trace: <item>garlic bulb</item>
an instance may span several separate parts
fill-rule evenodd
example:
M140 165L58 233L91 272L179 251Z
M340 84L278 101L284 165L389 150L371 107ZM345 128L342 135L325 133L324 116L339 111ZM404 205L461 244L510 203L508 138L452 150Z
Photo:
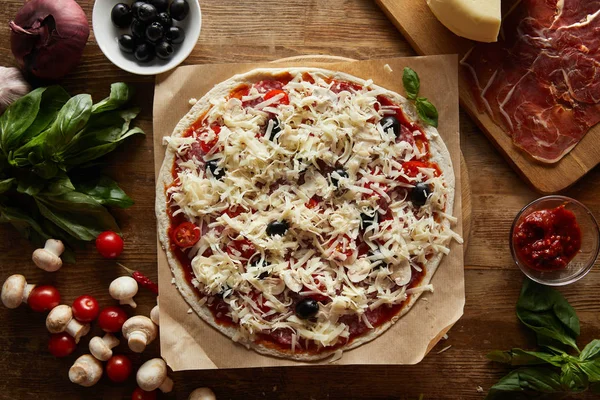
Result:
M26 94L30 92L31 89L29 85L25 80L19 69L12 67L0 67L0 114L15 101Z

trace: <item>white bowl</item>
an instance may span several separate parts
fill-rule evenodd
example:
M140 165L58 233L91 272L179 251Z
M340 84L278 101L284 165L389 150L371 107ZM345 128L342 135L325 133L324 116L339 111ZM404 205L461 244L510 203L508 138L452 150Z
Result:
M128 72L139 75L156 75L171 70L183 62L193 50L198 40L201 29L201 11L198 0L187 0L190 7L189 13L184 21L174 21L176 26L181 27L185 33L185 40L180 45L174 45L175 51L171 60L162 60L156 57L148 63L140 63L136 61L132 54L128 54L121 51L118 44L118 38L121 34L130 33L129 28L120 29L111 22L111 11L114 5L122 2L131 5L136 0L96 0L93 8L92 21L95 38L101 50L114 65Z

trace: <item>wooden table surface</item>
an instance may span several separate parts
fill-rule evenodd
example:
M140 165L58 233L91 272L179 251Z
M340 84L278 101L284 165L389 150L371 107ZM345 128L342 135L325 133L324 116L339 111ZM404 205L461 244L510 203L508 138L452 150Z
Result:
M533 337L518 323L514 311L523 276L512 262L508 247L509 228L514 216L521 207L538 196L523 183L466 115L461 111L461 145L468 165L473 195L473 227L465 262L466 298L465 314L449 333L449 338L436 346L420 364L413 366L329 366L188 372L171 374L175 382L174 392L161 398L184 400L195 387L211 386L219 399L416 399L422 394L424 399L483 399L490 386L507 372L506 368L486 361L485 355L489 350L516 347L533 348ZM200 40L186 64L219 63L272 60L289 56L320 53L364 59L415 54L403 37L371 0L247 0L243 1L201 0L203 22ZM79 67L63 83L71 93L92 93L97 100L107 95L110 83L120 81L132 82L137 88L137 103L144 109L138 122L148 135L132 139L109 157L106 172L118 181L137 203L130 210L116 212L125 237L125 250L120 261L156 279L156 252L151 111L153 94L153 78L130 75L113 66L101 53L92 34ZM0 306L0 400L31 399L129 399L135 384L133 379L122 385L111 384L105 377L96 387L85 389L69 382L67 372L76 356L56 360L47 351L48 334L44 325L44 315L34 313L24 307L12 311ZM78 262L52 274L40 272L31 262L32 247L7 226L0 228L0 280L14 273L22 273L32 282L53 283L61 290L64 302L69 303L81 294L92 294L104 306L114 303L108 294L108 283L122 272L114 263L100 258L92 247L78 253ZM581 344L600 336L600 271L596 268L585 279L562 290L579 315L582 327ZM565 194L579 199L600 217L600 169L596 168ZM8 22L22 5L22 0L2 0L0 11L0 59L5 66L15 65L10 48ZM155 299L143 289L136 298L139 312L147 315ZM136 367L159 352L155 342L143 355L132 357ZM79 0L91 22L93 0ZM85 353L90 335L79 345L76 355ZM124 343L118 348L130 354ZM437 354L441 349L451 345L450 350Z

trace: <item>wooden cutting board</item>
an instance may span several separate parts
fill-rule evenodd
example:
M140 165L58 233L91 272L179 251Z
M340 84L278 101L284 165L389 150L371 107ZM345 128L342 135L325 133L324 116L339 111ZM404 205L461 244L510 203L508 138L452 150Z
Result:
M600 162L600 124L590 130L576 147L560 161L554 164L544 164L536 161L514 146L510 137L484 113L479 113L462 68L459 68L459 83L461 104L496 147L519 174L538 191L545 194L562 191L576 182ZM443 26L435 17L424 0L376 0L382 9L420 55L448 54L459 54L459 60L472 47L473 42L455 35Z

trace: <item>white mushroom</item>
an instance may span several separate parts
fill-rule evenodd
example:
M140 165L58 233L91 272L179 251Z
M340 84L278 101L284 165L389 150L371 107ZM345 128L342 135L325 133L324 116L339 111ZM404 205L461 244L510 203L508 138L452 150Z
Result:
M13 309L18 307L22 303L27 303L28 298L35 285L27 284L25 277L19 274L15 274L6 279L2 287L1 296L2 303L8 308Z
M295 271L291 270L285 270L279 273L285 283L285 284L290 290L296 293L300 292L304 286L300 278Z
M64 252L65 248L62 241L54 239L48 239L45 244L44 248L37 249L33 252L32 259L37 266L43 270L50 272L54 272L58 270L62 267L62 262L60 255Z
M204 388L199 388L193 391L190 395L188 400L216 400L216 397L213 391L209 388L203 387Z
M95 358L88 354L79 357L71 367L69 370L69 378L72 382L85 387L89 387L95 385L101 378L103 371L102 363Z
M65 305L59 305L50 311L46 320L46 327L50 333L56 333L65 332L74 338L76 343L78 343L81 337L86 335L90 329L90 324L82 324L73 318L71 306Z
M101 361L106 361L111 358L113 353L112 348L116 347L120 342L115 336L110 333L106 333L103 337L96 336L91 339L89 343L89 349L91 354L97 359Z
M125 304L129 305L133 308L137 308L137 305L132 298L137 294L138 290L138 286L137 282L133 278L126 276L122 276L112 281L109 287L109 292L112 298L119 301L121 305Z
M407 259L403 259L400 263L391 266L391 272L390 276L398 286L402 286L407 285L410 281L412 274L410 263Z
M158 332L157 327L148 317L138 315L130 318L123 324L122 331L123 335L128 341L129 348L133 351L139 353L143 352L148 344L155 340Z
M144 391L152 391L158 388L165 393L172 391L173 386L173 382L167 375L167 367L165 362L160 358L154 358L144 363L139 369L136 376L137 385Z
M150 318L154 324L159 325L159 306L158 304L151 310L150 314Z
M370 274L371 270L371 262L364 258L356 260L353 264L347 266L348 272L348 277L351 282L355 283L362 282Z

